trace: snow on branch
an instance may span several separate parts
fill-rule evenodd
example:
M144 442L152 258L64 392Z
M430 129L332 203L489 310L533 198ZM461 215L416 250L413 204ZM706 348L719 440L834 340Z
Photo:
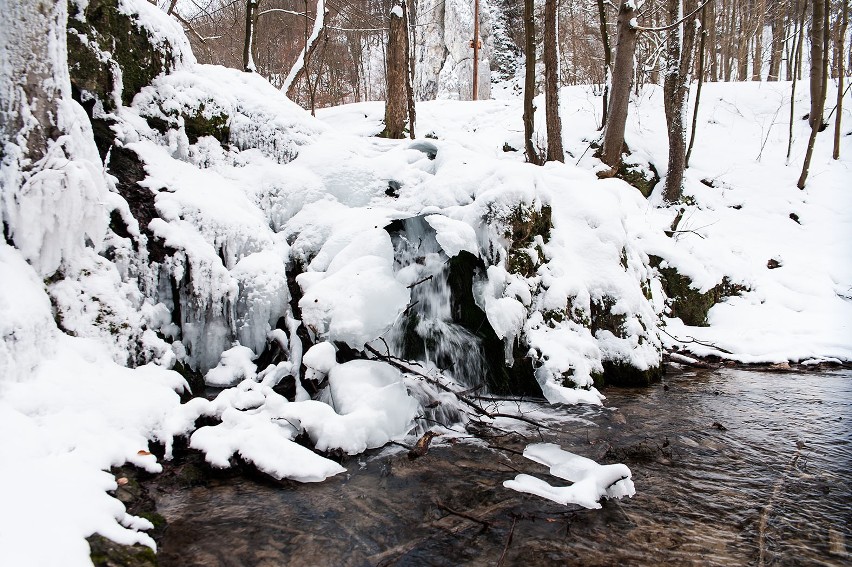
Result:
M308 55L312 47L317 41L324 26L325 22L325 0L317 0L316 15L312 32L305 45L302 52L288 74L281 88L284 93L289 92L292 86L299 75L304 69Z

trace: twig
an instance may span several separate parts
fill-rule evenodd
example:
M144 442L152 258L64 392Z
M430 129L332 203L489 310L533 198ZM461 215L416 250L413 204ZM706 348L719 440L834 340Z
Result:
M673 29L688 19L696 14L701 10L712 0L706 0L692 12L679 20L678 21L666 26L654 28L649 28L641 26L633 26L633 28L639 31L652 32L661 32Z
M407 289L411 289L415 287L420 284L433 279L433 275L429 275L407 286Z
M494 445L488 445L488 448L504 451L514 454L518 455L523 456L523 452L508 448L500 446Z
M437 507L447 512L452 515L458 516L465 519L478 523L488 528L492 527L491 523L485 520L480 519L470 515L453 509L445 505L436 499L434 502Z
M498 562L497 567L502 567L509 549L513 538L514 531L517 519L517 517L513 517L512 525L509 532L505 546L501 555Z
M486 410L469 398L461 393L454 390L433 377L413 369L405 363L396 357L384 355L367 343L364 348L378 358L405 372L418 376L442 390L452 394L461 402L473 409L476 414L493 419L503 417L503 418L512 419L530 424L536 427L556 431L560 430L543 424L527 417L501 413L493 413Z
M696 344L717 350L723 353L733 355L734 353L730 351L711 343L701 341L690 336L686 336L688 340L681 339L670 334L665 329L661 328L660 330L673 339L679 342L686 344L696 343Z

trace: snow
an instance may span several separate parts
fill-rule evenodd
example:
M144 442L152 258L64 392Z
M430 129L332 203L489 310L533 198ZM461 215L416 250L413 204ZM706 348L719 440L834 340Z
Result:
M205 383L210 386L219 387L228 387L233 386L247 378L252 378L256 372L256 366L252 361L255 355L251 349L245 346L237 345L223 352L219 364L205 374Z
M412 275L467 250L483 263L474 280L474 297L510 355L518 344L531 356L543 395L551 402L601 404L605 398L592 385L607 361L646 370L658 366L664 346L683 362L708 354L745 362L852 361L852 229L852 195L848 192L850 136L842 137L842 160L832 162L827 136L819 137L807 188L794 188L807 138L807 124L797 119L791 164L785 158L789 83L705 84L697 142L684 184L685 204L662 207L661 183L649 201L621 180L596 178L603 165L587 150L599 120L601 99L586 87L565 88L561 97L567 163L533 167L504 145L521 149L520 100L419 103L417 131L430 134L430 140L378 140L384 105L367 103L321 110L315 120L257 75L195 63L187 49L176 71L158 78L113 115L119 144L139 155L146 177L134 191L158 215L145 227L131 218L131 209L100 162L85 112L71 100L67 74L55 76L60 133L37 162L24 165L26 144L4 137L0 211L9 236L0 246L0 451L9 456L0 465L0 555L4 564L87 565L86 537L97 532L122 543L154 543L109 491L116 487L109 468L129 462L155 473L163 466L148 452L150 442L162 442L170 459L175 436L186 436L213 466L229 466L241 458L273 477L316 483L346 469L294 441L305 433L318 450L355 454L422 431L420 416L464 420L450 395L378 359L337 363L337 349L379 347L412 303ZM633 495L630 473L623 465L602 465L547 444L529 446L525 454L571 486L520 476L506 486L561 502L599 508L599 498ZM626 135L632 163L664 172L667 152L661 89L649 85L633 98ZM691 327L672 317L651 255L689 278L703 292L726 280L745 290L710 309L708 327ZM417 217L434 230L434 250L413 249L404 267L390 233L392 222ZM188 45L178 26L144 1L121 0L158 38L173 45ZM228 386L212 400L198 398L179 404L185 381L170 369L178 362L205 375L209 384ZM513 214L541 214L549 209L552 227L512 247ZM227 140L187 136L187 117L221 118L230 131ZM444 97L460 80L451 63L432 73ZM303 361L309 378L325 387L313 400L299 382ZM287 376L297 382L294 402L271 389ZM469 20L460 17L440 47L463 38ZM113 211L127 222L129 239L107 228ZM279 349L280 358L261 369L254 362L267 347ZM479 376L451 376L435 376L452 389ZM62 33L54 36L53 62L65 62ZM167 251L163 261L148 256L149 237ZM469 5L447 0L445 14L469 12ZM0 87L17 97L6 62ZM511 258L528 258L529 270L509 270ZM155 117L168 123L164 133L147 124ZM313 346L302 354L302 323ZM683 207L678 233L665 234ZM216 423L194 429L201 415ZM50 545L44 545L45 518L51 531Z
M504 481L504 487L542 497L564 505L575 504L592 509L600 509L600 498L620 499L625 496L631 497L635 495L635 489L629 468L622 464L601 465L592 460L582 456L564 451L557 445L550 443L540 443L527 446L523 453L525 457L548 467L550 475L574 483L569 486L554 486L543 480L527 474L519 474L512 480Z
M449 257L453 257L457 255L462 251L466 251L476 256L479 255L477 236L474 228L464 222L451 219L441 215L429 215L424 218L437 233L436 238L444 251Z

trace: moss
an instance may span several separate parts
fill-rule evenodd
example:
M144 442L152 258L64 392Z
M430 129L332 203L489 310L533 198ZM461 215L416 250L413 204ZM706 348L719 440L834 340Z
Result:
M657 268L660 274L662 286L668 298L672 317L680 318L685 324L692 326L708 326L708 311L715 305L728 297L740 294L745 288L731 283L726 276L721 282L703 294L692 286L692 280L686 276L682 275L673 267L660 267L661 257L651 256L651 265Z
M589 327L593 335L602 330L609 331L619 338L626 338L626 334L624 330L624 325L627 317L623 314L614 314L612 310L617 301L613 297L605 296L598 300L592 301Z
M604 371L601 380L605 385L609 385L623 387L645 387L660 380L664 374L662 365L655 366L645 370L641 370L631 365L616 361L603 361L603 367ZM597 379L594 385L598 386Z
M172 129L178 129L182 118L183 125L188 141L192 144L196 143L200 137L211 136L218 140L223 146L229 143L230 135L230 119L227 114L217 113L207 117L206 106L202 103L197 110L191 113L166 113L167 119L155 116L144 116L149 126L163 134Z
M69 68L72 85L94 95L101 101L107 111L114 110L113 97L113 86L117 77L110 62L102 61L102 54L109 54L112 63L116 64L121 71L120 79L122 84L121 103L128 106L133 98L144 86L149 85L158 74L173 68L175 58L168 48L154 46L147 32L136 24L133 18L118 11L118 0L89 0L84 10L82 22L78 17L76 2L69 2L68 41ZM83 37L96 44L97 48L87 45Z
M155 553L150 547L138 544L131 546L118 544L100 535L94 535L87 538L90 548L90 557L94 567L154 567L159 564Z
M545 262L546 258L543 250L537 242L537 237L541 237L542 241L546 243L549 239L550 235L552 212L550 206L544 205L538 210L531 207L518 206L505 219L491 219L504 223L506 227L504 235L509 241L507 264L508 271L528 278L534 276L539 265Z
M660 180L659 176L653 165L647 164L652 174L648 176L646 171L642 168L634 164L626 164L622 162L615 173L615 177L623 180L637 189L647 198L649 197Z

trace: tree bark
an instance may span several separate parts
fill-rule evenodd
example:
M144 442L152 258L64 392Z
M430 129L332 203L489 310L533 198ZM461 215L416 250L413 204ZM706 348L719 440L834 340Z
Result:
M536 58L534 12L534 0L524 0L525 59L524 113L523 114L526 158L529 163L539 164L540 160L532 140L534 129L534 119L535 107L533 101L535 94L535 66Z
M669 149L668 168L663 199L669 203L678 202L681 197L686 154L686 127L685 120L687 108L695 34L698 26L696 22L683 22L669 32L667 55L667 70L664 82L664 103L668 127ZM679 21L684 13L682 0L667 0L669 19L672 23Z
M803 190L805 187L814 150L817 134L822 127L824 108L827 90L828 77L830 28L828 24L829 14L827 7L829 0L814 0L814 19L819 14L822 18L822 24L821 28L823 32L822 43L822 54L821 61L823 66L820 75L822 82L818 90L820 99L812 102L812 109L816 109L816 114L812 116L811 132L800 178L797 184L798 188ZM817 4L822 4L822 10L817 9ZM811 40L814 41L813 31Z
M564 162L564 152L562 142L562 130L559 112L559 67L557 37L557 0L545 0L543 39L543 55L545 70L545 101L547 140L547 152L546 161L555 161Z
M254 32L255 14L257 7L257 0L247 0L246 5L245 39L243 53L243 68L245 72L255 72L256 70L252 54L253 40Z
M637 30L631 23L636 16L635 6L633 2L621 2L617 23L617 40L610 95L607 125L605 131L601 158L604 163L612 168L616 168L620 165L622 153L624 148L624 136L631 88L634 75L634 71Z
M798 37L794 37L794 47L791 66L792 83L791 92L790 111L789 130L787 154L787 158L788 164L791 156L793 137L793 128L795 120L795 96L797 83L799 79L802 62L802 56L805 14L807 9L807 2L804 2L801 9L801 14L796 14L795 19L794 27L797 31Z
M775 4L772 9L772 21L771 25L772 39L769 67L767 81L780 81L780 68L783 55L784 41L784 11L781 5Z
M404 0L395 0L394 5L390 13L387 52L385 119L384 137L397 139L405 137L405 130L408 114L408 89L407 84L409 79L407 50L408 34L406 27Z
M756 20L755 40L752 67L752 81L762 81L763 48L763 30L765 22L765 10L766 12L765 0L757 0L754 6L756 13Z
M404 25L406 32L406 43L405 47L406 53L407 76L406 87L409 134L410 139L415 139L416 108L413 88L414 74L414 66L415 62L412 52L412 47L413 35L411 32L410 18L414 15L416 1L407 6L409 10L404 10ZM404 7L409 3L403 0Z
M838 160L840 155L841 121L843 112L843 108L842 104L843 100L845 73L844 57L845 45L845 40L848 27L848 18L849 0L843 0L840 30L838 36L839 42L838 49L839 54L838 61L838 83L835 124L833 152L833 159Z
M323 29L325 24L325 0L317 0L316 7L316 15L312 31L309 32L307 12L307 0L305 0L305 34L304 47L300 55L289 72L281 88L289 98L294 99L296 86L302 75L308 73L308 66L312 55L316 48Z
M612 50L609 41L606 19L606 14L604 0L597 0L599 15L599 21L604 53L604 78L603 101L602 119L601 126L602 129L606 127L608 112L608 100L611 80L612 62Z
M707 33L706 24L706 11L707 7L702 8L701 21L702 29L698 52L699 56L698 65L698 81L691 130L690 141L685 160L685 167L688 168L695 140L697 128L697 121L700 99L704 78L705 49Z
M825 97L823 92L823 78L824 62L826 55L823 45L823 39L827 32L825 21L827 13L826 6L827 0L812 0L811 44L810 92L811 102L809 116L809 124L813 127L816 122L818 127L822 126L815 121L821 120Z

